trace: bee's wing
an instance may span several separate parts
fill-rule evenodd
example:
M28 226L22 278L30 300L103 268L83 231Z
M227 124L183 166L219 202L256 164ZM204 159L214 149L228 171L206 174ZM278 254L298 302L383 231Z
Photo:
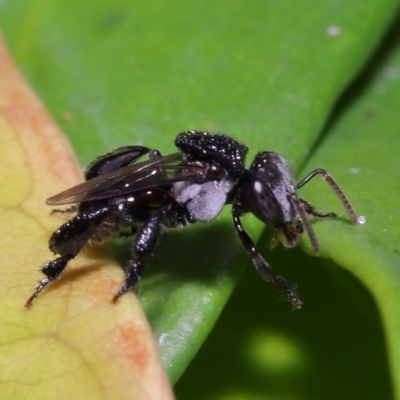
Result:
M182 161L182 153L175 153L170 155L160 157L150 160L126 166L112 172L94 178L77 185L53 196L47 199L46 204L51 205L62 205L87 201L106 199L133 194L138 191L149 188L159 187L180 181L195 180L201 180L204 173L204 167L193 165L183 165Z

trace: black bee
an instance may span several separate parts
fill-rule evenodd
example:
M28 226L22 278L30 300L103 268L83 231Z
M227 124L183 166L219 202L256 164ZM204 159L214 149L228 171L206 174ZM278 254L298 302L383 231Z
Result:
M332 177L323 169L317 168L296 184L293 173L286 160L276 152L262 152L257 155L249 169L245 167L245 157L249 148L228 136L192 130L179 134L174 142L180 151L170 155L162 156L159 151L140 146L124 147L100 157L90 164L85 173L86 181L48 199L46 204L53 205L78 204L62 212L78 211L76 215L53 233L49 241L49 249L59 257L46 263L41 269L46 278L40 281L34 293L27 301L26 307L30 309L33 301L49 283L59 278L70 260L76 257L85 244L101 240L109 236L135 235L131 248L132 258L127 265L125 281L113 298L114 302L137 283L144 271L146 259L150 257L158 240L162 226L174 228L181 227L197 222L208 222L216 218L226 204L232 204L233 224L244 247L250 253L255 268L264 279L281 287L295 308L300 308L302 303L293 287L281 276L277 276L258 251L253 241L243 228L240 217L249 212L276 231L271 248L281 243L288 248L296 246L304 229L308 234L315 254L319 251L317 239L309 220L309 215L320 218L335 218L335 213L321 214L295 192L317 175L321 175L334 191L345 208L352 223L357 223L356 214L349 201ZM140 157L147 154L149 159L142 162L137 162Z

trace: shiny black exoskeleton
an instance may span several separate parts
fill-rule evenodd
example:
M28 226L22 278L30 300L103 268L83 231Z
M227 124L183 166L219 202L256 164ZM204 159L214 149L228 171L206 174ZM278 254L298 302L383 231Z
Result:
M110 236L135 235L131 248L132 258L127 265L125 281L113 298L114 302L138 282L143 273L146 260L152 253L160 235L161 227L181 227L197 222L208 222L216 218L226 204L232 204L232 214L234 226L243 245L250 254L255 268L263 278L281 287L295 308L300 308L302 303L292 286L281 276L277 276L258 251L253 241L243 228L239 217L250 212L276 231L270 247L282 243L287 247L296 246L304 229L308 233L315 253L318 253L318 243L308 217L329 218L336 217L335 213L319 214L309 203L298 197L296 191L318 174L331 186L344 206L352 223L356 223L357 218L351 204L331 176L324 170L319 168L313 171L297 184L286 160L276 152L260 152L248 170L245 166L247 147L228 136L197 131L188 131L178 135L174 143L180 151L163 157L158 151L141 146L124 147L98 158L88 168L85 174L86 181L48 199L47 205L79 204L61 212L77 211L76 216L56 230L50 238L49 249L59 256L43 266L42 271L46 278L39 282L35 292L27 301L26 307L30 308L34 299L51 282L59 278L70 260L76 257L85 244L102 240ZM137 162L142 155L148 155L149 161Z

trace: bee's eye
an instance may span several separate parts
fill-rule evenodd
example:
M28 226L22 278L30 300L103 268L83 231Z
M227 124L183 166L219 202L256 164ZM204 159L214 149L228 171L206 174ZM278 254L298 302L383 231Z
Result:
M257 179L250 179L243 189L243 196L246 204L254 215L259 219L270 226L276 228L280 227L283 222L283 215L281 205L268 185L264 181Z

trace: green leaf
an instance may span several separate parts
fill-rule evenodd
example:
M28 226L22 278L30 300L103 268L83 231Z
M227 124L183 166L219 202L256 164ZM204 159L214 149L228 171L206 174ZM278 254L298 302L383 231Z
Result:
M340 230L338 235L333 236L332 231L336 226L320 228L318 233L324 237L325 247L321 255L331 258L354 274L367 288L373 296L381 316L387 340L388 353L397 396L400 392L400 344L399 340L400 284L400 251L399 240L400 232L398 223L400 194L398 179L400 146L399 137L400 115L398 111L400 107L400 53L398 45L400 37L400 24L398 20L391 33L374 59L342 101L343 107L339 109L328 132L328 136L311 160L314 165L323 161L327 168L334 168L339 159L343 170L342 176L338 178L349 186L349 194L358 205L359 213L365 215L367 220L366 226L357 226L358 234L353 236L348 230Z
M397 1L333 1L273 2L211 1L175 2L169 1L138 3L106 0L83 4L75 0L70 2L6 1L1 4L0 21L15 56L31 81L72 142L82 163L86 164L98 155L121 145L142 143L167 153L173 150L173 139L176 133L192 128L226 132L248 144L251 150L250 158L257 150L270 149L283 153L297 170L308 158L312 150L318 150L305 172L319 165L329 170L367 220L366 226L351 226L345 218L315 224L323 256L332 256L339 265L351 267L359 260L372 262L372 257L365 255L365 242L377 244L368 238L371 231L381 234L379 243L384 242L385 217L376 220L381 230L375 228L371 212L382 208L363 208L370 191L372 177L384 179L371 169L367 185L360 177L370 161L360 156L371 147L362 140L349 145L350 133L343 133L338 145L317 139L335 102L379 44L397 9ZM164 235L141 288L140 297L159 342L162 357L173 382L177 380L212 328L237 279L248 260L234 235L227 211L219 220L207 226L196 226ZM316 194L304 189L302 196L324 209L341 212L340 205L327 187L313 182L311 186ZM290 306L276 306L277 293L272 292L273 306L265 316L269 321ZM255 239L263 226L248 217L246 227ZM266 305L254 300L250 293L240 304L250 310ZM291 281L299 283L299 291L308 308L307 292L297 277ZM382 265L389 257L386 251L377 251L374 256ZM367 267L364 271L374 283L377 275ZM349 173L350 168L359 168L359 174ZM286 253L280 255L284 261L292 258ZM383 277L378 286L385 292ZM264 283L265 294L272 290Z
M398 213L399 198L398 181L400 143L398 139L400 120L400 54L398 44L400 37L400 25L397 20L391 32L367 67L340 99L314 152L302 170L301 177L317 166L322 166L332 173L352 201L359 214L366 217L366 225L350 226L344 212L339 220L317 222L313 225L320 243L322 257L331 258L335 263L322 259L311 259L298 251L290 254L271 254L269 260L299 285L299 291L305 302L301 315L272 315L278 306L249 272L233 296L211 336L177 386L178 397L185 398L191 393L195 393L194 399L216 398L221 399L259 398L344 399L387 399L398 398L399 386L399 341L400 273ZM314 182L301 189L301 196L326 211L339 209L337 199L324 182ZM363 283L364 287L340 267L344 267ZM215 365L211 362L218 355L223 361ZM268 235L262 235L260 245L268 240ZM235 362L233 367L230 352L235 352ZM218 372L228 370L225 377ZM389 377L393 379L393 394ZM207 377L208 385L201 384Z

